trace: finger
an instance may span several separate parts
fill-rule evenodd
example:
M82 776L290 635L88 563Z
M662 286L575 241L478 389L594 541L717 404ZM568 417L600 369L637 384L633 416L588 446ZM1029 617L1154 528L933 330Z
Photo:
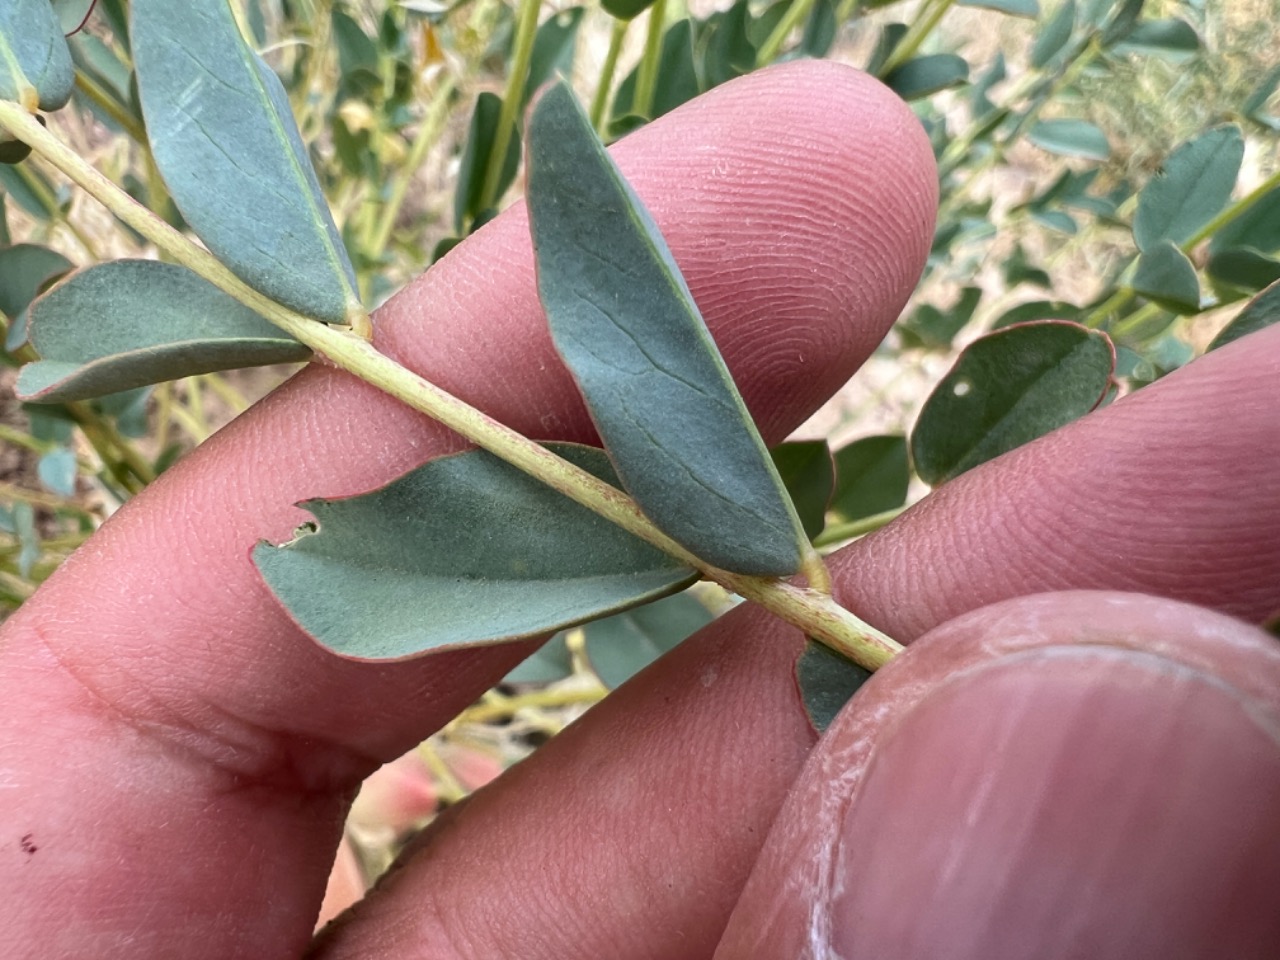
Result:
M428 855L409 862L324 941L326 959L361 956L368 943L409 951L414 944L442 944L441 957L527 956L704 958L710 954L771 820L792 783L812 734L795 693L793 668L802 640L798 632L755 610L743 608L696 636L631 682L429 835ZM911 539L885 534L832 557L839 595L862 599L862 612L906 642L990 596L1010 597L1062 586L1104 584L1206 598L1196 576L1170 577L1169 545L1227 568L1213 577L1221 607L1266 609L1268 592L1280 579L1280 559L1271 547L1280 524L1271 478L1280 468L1280 450L1258 441L1267 428L1250 414L1273 380L1279 340L1272 336L1246 350L1211 355L1123 402L954 481L899 522L911 522ZM981 519L1000 530L1008 568L999 563ZM1096 528L1095 511L1130 533L1124 542ZM1222 463L1237 465L1245 483L1224 485ZM1083 485L1079 474L1091 469L1105 486ZM932 597L931 574L946 592L942 603ZM1211 453L1179 456L1207 443ZM494 921L494 901L510 922ZM1012 502L1017 512L1004 520L1001 511ZM1180 463L1176 477L1162 463Z
M1067 593L1038 595L986 608L938 628L874 679L826 733L781 812L716 955L717 960L836 956L847 958L1042 958L1260 960L1280 954L1280 919L1275 892L1280 881L1280 646L1253 627L1205 610L1132 594Z
M376 666L338 661L300 636L261 587L246 556L256 539L285 537L301 517L294 501L366 490L429 457L457 447L457 439L340 373L313 367L171 471L110 522L7 626L0 654L0 731L22 731L0 739L0 822L15 825L6 855L18 856L23 871L0 873L0 902L23 919L17 956L39 956L55 935L74 952L108 952L127 941L137 954L201 956L290 955L307 939L337 839L346 793L378 762L396 755L460 709L522 654L509 649L448 655L406 665ZM664 227L765 435L778 440L845 378L877 343L912 287L928 247L935 193L930 150L911 113L872 80L832 64L804 63L751 76L628 138L618 156ZM552 349L533 292L531 256L520 209L494 222L379 314L378 342L410 365L520 429L545 437L587 439L589 421ZM755 123L762 110L787 121L769 130ZM22 853L13 845L24 835L38 852Z

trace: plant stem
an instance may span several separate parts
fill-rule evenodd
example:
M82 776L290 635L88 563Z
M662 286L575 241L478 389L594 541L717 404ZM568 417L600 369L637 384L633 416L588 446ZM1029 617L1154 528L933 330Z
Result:
M1244 197L1228 206L1198 230L1180 246L1187 254L1199 244L1254 207L1262 198L1280 185L1280 169L1278 169Z
M589 115L592 126L602 137L604 132L604 121L616 69L625 37L631 21L614 18L608 48L592 102Z
M932 10L925 14L923 9L901 40L894 48L878 70L878 75L881 79L911 58L918 50L956 0L937 0Z
M541 0L520 0L519 17L514 44L514 53L486 171L481 197L480 210L486 210L495 207L501 198L497 195L501 178L528 74L537 28L537 21Z
M17 501L29 503L33 506L43 507L52 510L64 509L92 519L99 519L93 512L81 505L70 500L34 491L30 491L8 483L0 483L0 501Z
M631 112L650 119L655 95L662 50L663 30L666 18L667 0L658 0L649 8L645 46L638 69Z
M456 726L465 723L483 724L507 718L524 709L542 709L593 704L603 699L608 693L602 686L585 689L556 689L533 691L513 697L497 695L463 711L450 726Z
M777 56L783 44L794 28L808 16L814 4L814 0L794 0L758 51L756 62L757 69L772 63Z
M452 95L456 87L456 80L449 75L442 82L427 113L422 119L408 156L393 184L390 195L382 209L365 252L375 260L384 253L414 177L424 161L427 153L438 140L444 129Z
M369 341L349 330L320 323L288 309L251 288L208 253L140 205L43 128L15 104L0 102L0 124L21 137L116 215L176 261L187 266L325 358L430 417L652 545L696 569L726 589L755 602L868 669L877 669L903 647L841 606L828 594L781 580L730 573L703 562L653 525L628 495L565 460L380 353Z
M136 143L145 146L147 142L145 128L119 102L92 77L78 68L75 72L75 85L86 97L96 105L124 130Z
M909 509L904 506L847 522L833 525L825 529L813 542L816 547L830 546L862 536L880 529Z

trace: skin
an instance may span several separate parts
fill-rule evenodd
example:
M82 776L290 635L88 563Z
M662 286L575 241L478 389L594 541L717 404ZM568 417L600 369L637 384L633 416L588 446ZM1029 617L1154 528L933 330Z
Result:
M1280 328L1251 336L1068 428L955 480L888 529L843 551L832 563L841 599L913 648L874 678L816 747L791 676L802 637L761 611L742 608L683 644L535 755L438 821L385 883L316 940L310 938L348 803L361 779L438 728L527 653L530 645L454 653L386 666L339 661L311 644L268 597L247 559L253 542L288 536L303 498L363 492L460 442L341 372L314 365L191 455L117 515L3 628L0 646L0 938L6 957L360 958L1109 957L1267 958L1280 952L1280 651L1252 622L1280 608L1280 462L1270 390L1280 369ZM872 80L833 63L790 63L725 86L624 141L615 154L665 232L765 438L779 441L854 372L891 325L917 278L928 248L937 193L928 145L907 109ZM483 230L379 312L379 347L513 426L544 438L591 440L591 425L541 326L523 212L515 208Z

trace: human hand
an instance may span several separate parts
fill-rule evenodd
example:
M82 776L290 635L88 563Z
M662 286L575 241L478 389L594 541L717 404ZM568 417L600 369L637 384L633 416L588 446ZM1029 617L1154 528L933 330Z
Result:
M415 857L312 948L316 957L995 957L1268 957L1280 950L1280 745L1280 655L1270 639L1239 622L1165 601L1078 592L1014 600L1046 590L1122 589L1193 602L1256 622L1280 606L1280 501L1274 412L1262 401L1280 369L1280 329L1231 345L1096 415L951 482L888 529L845 550L832 563L842 601L904 642L935 632L869 684L815 750L791 678L800 635L761 611L739 610L692 639L428 832ZM529 651L529 645L445 654L402 665L338 661L302 637L256 579L247 551L259 538L282 539L301 518L294 501L366 491L459 441L347 375L314 366L181 463L110 522L5 627L0 653L1 943L11 957L295 957L305 949L351 793L365 775L439 727ZM616 153L663 229L767 439L777 442L846 380L879 341L914 285L929 244L935 195L930 150L908 110L868 78L828 63L796 63L729 84L628 139ZM508 423L540 437L590 440L590 423L542 328L522 213L502 216L382 311L379 347Z

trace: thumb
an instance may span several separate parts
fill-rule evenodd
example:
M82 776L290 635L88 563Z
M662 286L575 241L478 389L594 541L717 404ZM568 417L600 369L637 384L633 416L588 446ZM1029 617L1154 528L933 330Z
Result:
M815 751L778 819L715 957L958 960L1038 957L1143 960L1277 957L1280 949L1280 647L1263 632L1206 610L1136 595L1081 592L1039 595L986 608L937 628L874 678L836 722Z

